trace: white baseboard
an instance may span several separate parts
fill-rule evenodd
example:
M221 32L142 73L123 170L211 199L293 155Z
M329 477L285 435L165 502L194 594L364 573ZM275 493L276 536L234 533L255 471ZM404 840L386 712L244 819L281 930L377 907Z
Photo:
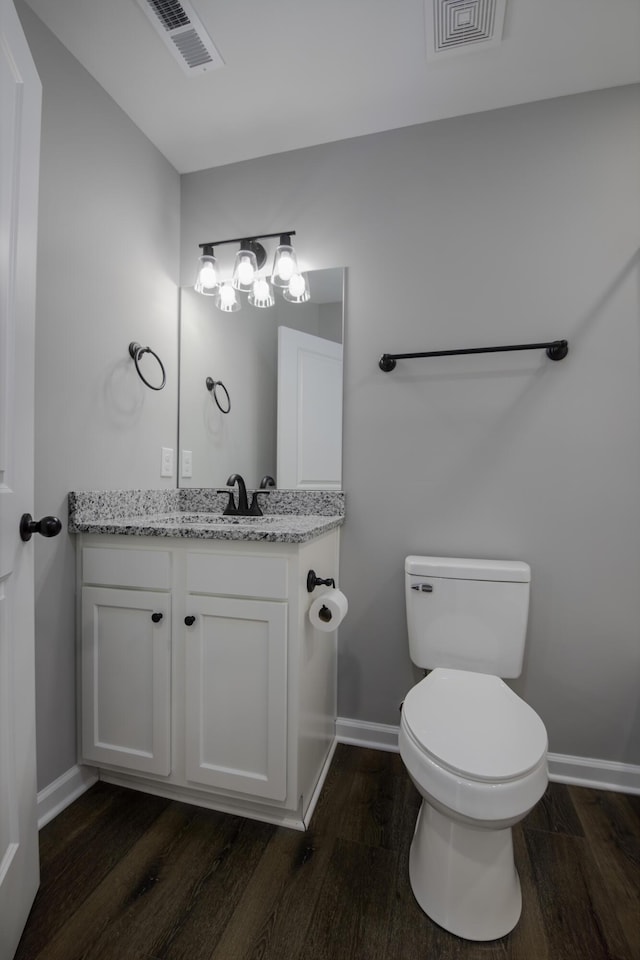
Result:
M392 752L398 752L398 741L399 727L395 726L337 717L336 722L336 738L338 742L351 744L364 747Z
M634 794L640 794L640 766L604 760L548 753L549 777L551 781L574 785ZM375 749L397 752L399 727L343 718L336 718L336 737L339 742Z
M633 794L640 794L640 766L604 760L548 753L549 778L553 781L573 785Z
M75 765L63 774L37 794L38 829L42 828L93 785L98 779L97 771L93 767Z

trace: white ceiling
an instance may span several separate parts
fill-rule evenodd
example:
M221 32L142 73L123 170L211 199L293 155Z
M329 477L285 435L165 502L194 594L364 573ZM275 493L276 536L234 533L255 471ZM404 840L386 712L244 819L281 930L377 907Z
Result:
M503 43L493 47L476 47L430 60L426 59L424 0L190 0L226 64L222 69L187 77L134 0L27 0L28 4L176 168L181 173L399 127L553 97L640 81L640 0L508 0Z

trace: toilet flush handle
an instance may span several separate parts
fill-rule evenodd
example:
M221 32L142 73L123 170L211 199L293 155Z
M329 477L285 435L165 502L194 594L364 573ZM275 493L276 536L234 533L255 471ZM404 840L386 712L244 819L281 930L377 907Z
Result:
M425 593L429 593L433 592L433 587L431 584L424 583L420 584L413 584L411 587L412 590L414 590Z

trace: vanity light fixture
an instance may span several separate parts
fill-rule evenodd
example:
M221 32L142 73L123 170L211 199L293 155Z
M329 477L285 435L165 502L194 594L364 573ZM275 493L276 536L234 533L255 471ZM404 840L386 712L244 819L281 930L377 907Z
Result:
M259 308L268 308L275 304L274 288L278 289L285 299L294 303L304 303L310 299L309 286L306 275L299 271L296 254L290 242L295 230L251 237L238 238L200 244L201 250L194 289L204 295L213 296L215 305L224 312L234 312L242 308L239 293L246 293L250 304ZM241 245L236 256L231 279L222 281L219 276L213 247L237 242ZM267 260L267 253L260 240L279 237L279 244L275 253L271 277L258 275Z

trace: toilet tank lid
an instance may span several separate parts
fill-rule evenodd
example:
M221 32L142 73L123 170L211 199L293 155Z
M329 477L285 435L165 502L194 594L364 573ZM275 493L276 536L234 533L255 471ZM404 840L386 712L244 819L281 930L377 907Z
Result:
M530 582L531 572L528 564L520 561L504 561L425 556L418 556L412 555L405 558L405 572L410 575L436 577L452 579L496 581L505 582Z

